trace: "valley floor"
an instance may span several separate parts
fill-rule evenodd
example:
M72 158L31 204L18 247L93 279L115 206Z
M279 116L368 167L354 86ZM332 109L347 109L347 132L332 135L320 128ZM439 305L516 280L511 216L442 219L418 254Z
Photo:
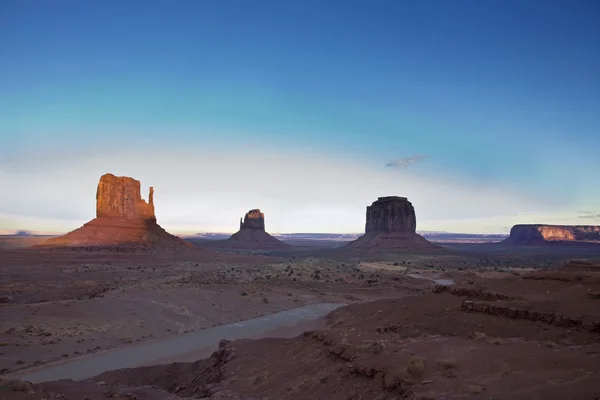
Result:
M403 256L394 261L328 259L320 257L248 256L216 261L155 259L143 256L35 255L7 251L0 256L0 367L5 378L0 382L0 397L9 399L88 398L158 399L177 398L245 399L568 399L590 400L600 398L600 298L600 274L594 266L563 268L568 255L470 253L433 256ZM151 366L108 372L81 382L60 381L32 384L11 379L60 364L67 364L115 349L154 343L215 327L321 303L347 303L318 324L306 325L307 333L298 335L298 328L259 334L268 338L235 340L193 357L203 358L217 349L210 357L193 362ZM165 363L182 359L165 357ZM455 283L447 287L434 283ZM571 258L586 258L578 253Z

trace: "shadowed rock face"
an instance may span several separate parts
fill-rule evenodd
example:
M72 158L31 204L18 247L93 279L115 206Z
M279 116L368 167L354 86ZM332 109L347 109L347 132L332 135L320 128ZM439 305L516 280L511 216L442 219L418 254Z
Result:
M258 209L253 209L246 213L244 218L240 220L240 229L227 240L217 243L216 247L224 248L245 249L272 249L287 248L291 246L280 241L276 238L268 234L265 230L265 215Z
M140 189L140 182L130 177L117 177L111 174L105 174L100 179L97 190L96 199L96 217L101 218L105 217L112 218L124 218L130 220L155 220L155 213L153 201L153 196L154 192L151 186L150 189L148 203L142 199Z
M391 232L416 233L416 217L413 205L404 197L390 196L388 197L379 197L377 201L373 202L372 205L367 207L366 216L366 224L365 233L378 232Z
M416 233L416 217L414 207L405 197L391 196L387 197L380 197L367 208L365 234L356 240L349 243L343 247L358 254L367 254L371 255L389 253L439 253L444 252L443 248L432 243Z
M240 230L245 229L254 229L258 230L265 231L265 227L264 214L258 209L253 209L248 212L243 219L240 220Z
M548 225L536 224L529 225L515 225L511 230L509 237L504 242L518 244L530 244L550 242L573 242L577 241L584 242L600 242L600 226L575 226Z

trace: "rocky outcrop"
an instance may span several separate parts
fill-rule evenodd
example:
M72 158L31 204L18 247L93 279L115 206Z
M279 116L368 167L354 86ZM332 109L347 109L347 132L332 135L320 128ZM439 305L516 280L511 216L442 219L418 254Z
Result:
M265 230L265 215L258 209L253 209L246 213L243 219L240 219L240 229L228 239L223 241L216 241L210 245L218 248L231 249L257 249L283 249L291 247L287 244L268 234Z
M516 225L512 227L509 237L502 243L515 244L540 244L554 242L600 242L600 226L592 226L574 225L570 226L564 225L553 225L531 224L529 225Z
M416 233L416 217L414 208L411 202L406 197L389 196L387 197L379 197L377 201L373 202L371 206L367 206L366 215L366 220L365 233L376 232L395 232Z
M368 255L390 253L435 253L444 252L443 248L432 243L416 233L416 214L412 204L406 197L389 196L380 198L367 207L366 214L365 234L347 245L343 249Z
M148 203L141 198L141 186L139 181L129 177L117 177L111 174L106 174L101 177L97 188L96 201L96 216L99 218L123 218L131 220L155 220L155 213L153 201L154 189L150 187Z
M492 292L487 291L482 289L465 287L456 286L440 285L436 285L433 290L434 293L442 293L446 292L456 296L463 297L475 298L483 300L491 301L506 300L517 300L520 298L513 296L505 295L500 293Z
M545 323L560 327L576 330L586 331L596 333L600 333L600 322L591 319L587 319L580 317L570 317L554 311L544 310L535 310L532 306L526 307L500 301L492 302L465 300L461 306L461 310L467 312L475 312L504 317L512 319L519 319Z
M245 229L254 229L258 230L265 231L265 226L264 213L261 212L260 209L254 209L246 213L243 219L240 219L240 230Z
M111 174L105 174L100 178L96 195L96 218L85 224L81 227L62 236L49 239L37 248L52 250L130 252L141 252L161 250L168 250L196 249L194 246L175 236L170 234L157 224L154 206L154 189L150 188L148 202L142 199L140 191L140 182L130 177L118 177Z

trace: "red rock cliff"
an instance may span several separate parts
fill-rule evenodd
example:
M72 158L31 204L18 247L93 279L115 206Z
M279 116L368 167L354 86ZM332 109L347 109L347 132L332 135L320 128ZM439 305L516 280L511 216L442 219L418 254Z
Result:
M393 232L416 233L416 217L414 208L411 202L404 197L390 196L388 197L379 197L377 201L373 202L372 205L367 207L366 216L366 224L365 233L376 232Z
M600 226L594 226L574 225L570 226L562 225L548 225L536 224L524 225L516 225L512 227L509 238L505 239L507 243L522 244L531 244L548 242L571 241L576 241L589 242L600 241Z
M265 225L264 214L258 209L254 209L246 213L243 219L244 220L240 220L240 230L245 229L253 229L258 230L265 231Z
M131 220L155 220L155 213L153 201L154 190L150 187L148 203L142 199L140 189L140 182L130 177L117 177L111 174L105 174L100 179L97 190L96 199L96 216L99 218L105 217L112 218L123 218Z

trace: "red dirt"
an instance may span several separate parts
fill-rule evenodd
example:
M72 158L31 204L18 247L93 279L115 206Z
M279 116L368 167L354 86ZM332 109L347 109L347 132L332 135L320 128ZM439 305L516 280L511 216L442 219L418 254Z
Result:
M442 254L448 252L443 248L435 244L430 242L421 236L415 233L389 232L372 232L364 235L343 247L343 251L351 253L376 255L383 253L406 253L427 254L431 253L438 254Z
M212 246L224 249L263 249L267 250L272 249L289 249L293 247L282 242L264 231L256 229L242 229L234 234L229 239L211 243Z
M113 392L115 397L126 399L123 393L148 390L155 391L137 395L139 399L175 394L178 398L243 399L422 399L590 400L600 398L600 334L580 327L553 323L530 311L527 318L500 312L474 312L464 307L465 302L490 305L490 310L516 303L529 310L559 314L565 318L600 319L597 301L586 295L598 289L596 281L529 279L507 275L498 279L478 279L467 285L418 295L349 305L332 312L327 319L328 330L309 332L291 339L241 340L224 344L210 358L192 363L180 363L109 372L83 383L61 381L27 387L32 393L25 397L17 392L7 392L7 399L29 398L34 399L48 398L49 393L61 393L67 398L79 398L72 394L78 390L94 400Z
M194 246L180 238L170 234L152 220L129 220L121 218L114 218L100 217L92 220L81 227L62 236L49 239L34 248L58 251L72 249L91 251L136 252L151 252L162 251L177 252L193 250L201 252L211 253L204 249L200 249Z

